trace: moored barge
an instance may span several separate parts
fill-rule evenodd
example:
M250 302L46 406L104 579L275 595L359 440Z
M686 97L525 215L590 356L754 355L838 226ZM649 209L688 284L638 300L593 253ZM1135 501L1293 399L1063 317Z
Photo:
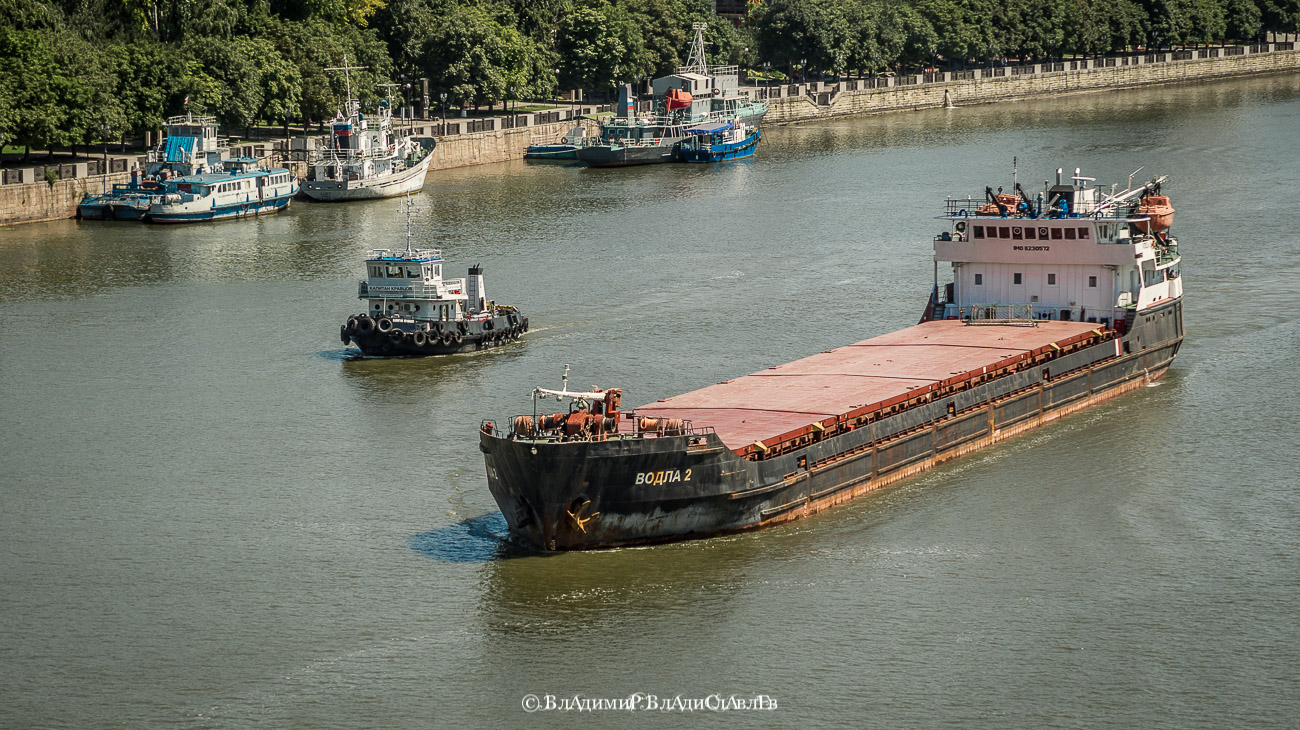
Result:
M947 201L944 230L935 239L936 281L920 324L624 412L621 389L569 391L535 388L533 414L514 417L506 423L484 422L479 430L489 487L516 539L542 550L585 549L696 538L765 527L804 517L1144 385L1165 373L1183 341L1182 290L1177 241L1167 233L1173 208L1159 192L1163 178L1107 195L1078 173L1066 183L1058 180L1032 200L1017 184L1015 194ZM570 402L567 411L541 415L538 404L551 397ZM938 262L950 263L953 280L939 284Z

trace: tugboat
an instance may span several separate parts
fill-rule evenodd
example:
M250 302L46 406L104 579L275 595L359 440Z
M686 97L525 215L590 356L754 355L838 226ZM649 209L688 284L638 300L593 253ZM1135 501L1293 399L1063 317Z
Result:
M264 168L258 159L249 156L225 160L222 170L162 179L163 193L149 207L148 220L157 223L178 223L211 221L273 213L288 208L299 187L297 177L286 168Z
M622 412L622 389L576 391L561 390L534 389L532 414L481 422L479 435L489 488L516 540L545 551L587 549L700 538L773 526L803 518L1151 383L1168 370L1183 340L1181 260L1177 240L1161 229L1169 202L1148 200L1164 178L1108 195L1076 171L1072 181L1050 185L1031 203L981 214L978 198L949 199L940 217L945 227L934 239L935 284L919 324ZM566 410L538 413L547 397L569 402ZM938 261L951 264L952 280L940 283Z
M360 102L352 96L349 71L367 68L348 66L345 55L344 66L326 70L342 70L345 74L347 97L343 108L331 122L330 139L312 155L301 192L317 201L339 201L386 198L421 191L429 168L436 141L430 137L400 136L394 133L390 100L381 101L376 115L368 117L360 111Z
M166 178L222 171L226 149L225 140L218 140L216 118L189 114L169 118L165 124L166 136L156 149L149 151L144 170L134 169L129 184L114 184L110 192L85 196L77 207L76 217L86 220L142 220L147 218L152 205L161 201L166 191L161 181Z
M411 214L412 205L408 195L404 205L407 218L407 244L404 252L378 248L370 251L366 261L367 279L360 282L358 297L367 303L367 310L351 317L340 327L340 338L344 345L354 343L364 354L372 356L424 356L476 351L498 347L519 339L529 329L529 320L513 306L497 304L486 297L481 266L470 267L466 278L442 279L443 258L440 249L417 249L412 246Z
M712 122L742 123L756 129L769 108L766 101L753 101L739 90L737 66L708 66L702 31L708 24L695 23L695 36L687 63L674 74L652 80L653 113L643 118L635 113L635 103L630 84L621 86L615 117L600 126L598 140L578 147L576 153L579 160L591 167L629 166L677 161L679 145L690 136L689 128Z
M679 155L680 159L685 162L697 163L716 162L753 157L762 131L743 122L715 122L692 127L687 129L689 137L680 144Z

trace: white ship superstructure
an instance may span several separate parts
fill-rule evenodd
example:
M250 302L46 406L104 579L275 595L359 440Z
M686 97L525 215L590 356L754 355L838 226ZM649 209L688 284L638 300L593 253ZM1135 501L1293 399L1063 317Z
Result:
M1177 240L1166 233L1174 212L1158 189L1164 178L1119 192L1101 190L1076 170L1071 182L1062 182L1059 169L1056 185L1044 184L1044 191L1031 200L1017 183L1012 194L986 192L986 199L949 199L944 219L953 227L935 240L936 290L928 318L1031 323L1036 320L1082 321L1126 332L1140 313L1181 300L1182 284ZM952 264L953 280L940 289L937 279L939 261ZM1167 309L1167 315L1181 318L1181 307Z

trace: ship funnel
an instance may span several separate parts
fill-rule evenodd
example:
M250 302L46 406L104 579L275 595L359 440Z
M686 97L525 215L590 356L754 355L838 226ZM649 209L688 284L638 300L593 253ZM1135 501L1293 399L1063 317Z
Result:
M1056 184L1059 185L1062 183L1062 179L1063 169L1061 168L1057 168L1056 173Z
M635 117L634 104L634 97L632 91L632 86L629 82L619 86L619 96L617 108L617 117L625 119L631 119Z
M483 311L486 306L486 297L482 274L482 268L479 264L469 268L466 283L466 292L467 298L466 307L469 313Z

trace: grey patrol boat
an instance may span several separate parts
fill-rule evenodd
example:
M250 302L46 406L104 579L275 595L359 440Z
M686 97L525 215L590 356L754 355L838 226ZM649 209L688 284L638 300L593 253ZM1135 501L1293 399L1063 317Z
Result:
M501 346L518 339L529 329L529 320L513 306L498 304L486 297L481 266L469 267L467 278L443 279L444 260L440 249L425 249L412 247L411 216L412 206L408 196L404 203L407 220L407 245L405 250L375 249L369 252L366 262L367 278L359 283L358 297L366 304L366 311L349 317L339 330L343 344L355 344L364 354L372 356L424 356L476 351Z

